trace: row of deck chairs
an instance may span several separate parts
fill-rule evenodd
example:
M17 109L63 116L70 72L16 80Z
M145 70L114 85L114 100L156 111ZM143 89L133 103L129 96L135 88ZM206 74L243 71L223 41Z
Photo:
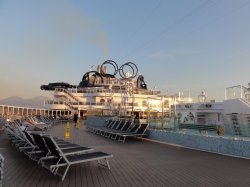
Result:
M9 124L22 126L22 128L28 128L26 129L34 131L36 130L41 131L45 131L49 130L52 126L60 121L66 121L63 119L61 120L60 118L58 119L54 118L51 116L47 117L41 116L30 116L23 119L16 119L10 122L8 122Z
M4 158L0 153L0 187L2 187L3 183L3 170L4 162Z
M142 137L147 136L146 131L148 127L148 124L137 124L133 123L133 120L119 119L107 119L109 120L105 121L104 126L100 127L93 127L89 126L88 129L91 132L95 134L101 135L105 137L110 138L114 140L120 141L124 143L127 137Z
M51 128L51 124L50 123L38 122L31 120L32 118L36 119L34 118L36 117L30 117L26 119L16 119L11 122L7 122L10 123L12 123L14 125L18 125L33 131L37 130L38 131L45 131Z
M27 123L32 125L41 130L47 130L53 126L53 125L59 123L57 122L66 121L62 118L56 118L52 116L44 117L46 116L29 116L28 118L27 116L25 120L23 120L27 125Z
M32 160L36 162L43 167L46 168L54 174L60 176L63 182L65 178L70 166L76 164L93 161L97 161L99 165L111 169L107 158L113 157L113 155L103 152L95 151L91 148L80 146L81 145L71 143L44 133L38 132L22 131L20 128L14 129L10 126L6 126L6 131L8 136L11 140L13 145L21 152L22 152L26 155Z

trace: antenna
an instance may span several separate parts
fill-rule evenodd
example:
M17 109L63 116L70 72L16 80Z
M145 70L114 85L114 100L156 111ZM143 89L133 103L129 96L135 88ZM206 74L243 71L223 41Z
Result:
M95 65L91 65L90 67L90 71L92 71L94 66Z

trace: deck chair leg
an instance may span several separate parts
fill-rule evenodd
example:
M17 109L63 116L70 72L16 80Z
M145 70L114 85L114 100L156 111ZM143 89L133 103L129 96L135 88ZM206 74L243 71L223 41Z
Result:
M118 141L122 141L124 143L125 142L125 138L127 137L123 136L119 136ZM122 138L123 138L123 139L122 140Z
M120 136L116 135L114 140L115 140L119 141L119 137Z
M54 175L58 175L57 174L59 167L54 167L56 168L52 168L51 171Z
M101 163L101 162L102 161L98 160L98 164L103 167L108 168L110 171L110 166L107 158L105 158L105 160L106 164Z
M63 175L62 176L62 182L64 180L69 169L70 165L67 165L67 168L65 170Z
M144 141L142 134L140 137L141 137L141 141Z
M56 168L52 169L52 173L54 173L56 175L58 171L59 167L54 167ZM57 162L56 164L59 164L62 158L62 156Z
M110 166L108 161L109 160L105 159L108 169L110 170Z
M126 137L127 136L124 136L123 143L125 143Z
M110 133L106 133L105 136L105 137L109 137L110 135Z

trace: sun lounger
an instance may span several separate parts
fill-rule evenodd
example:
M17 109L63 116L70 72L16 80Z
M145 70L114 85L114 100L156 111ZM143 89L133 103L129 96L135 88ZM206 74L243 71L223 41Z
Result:
M44 140L44 136L45 137L49 135L43 136L42 135L33 133L32 136L33 136L36 143L40 150L40 152L34 151L36 152L30 152L29 155L31 159L37 161L39 164L41 161L42 160L48 158L52 156L53 158L53 156L47 146ZM68 148L60 148L65 155L79 154L80 153L89 152L93 150L92 148L85 147L79 146L81 145L73 144L78 146L68 146Z
M92 132L96 134L101 134L103 129L112 128L116 122L116 120L108 120L107 123L103 124L105 125L101 127L93 127L92 126L93 130Z
M128 131L121 131L115 132L115 131L111 133L111 139L115 140L119 140L116 138L118 138L120 134L134 133L137 132L138 128L139 130L140 125L138 124L134 124L136 125L131 126L130 130L129 128Z
M110 120L107 121L104 126L100 127L90 127L90 132L92 132L96 134L99 134L103 136L108 137L108 138L112 136L112 133L117 132L127 132L127 131L131 126L133 121L131 120L121 119L117 119L112 121Z
M148 135L146 134L145 133L148 127L148 124L141 124L139 128L134 132L126 133L121 133L117 134L118 138L118 141L122 141L124 143L127 137L142 137Z
M61 149L66 149L71 148L80 147L80 145L69 142L62 139L56 138L58 137L53 137L55 141ZM48 134L43 134L43 136L51 136Z
M127 130L131 127L132 123L132 121L126 121L122 120L118 127L114 129L109 129L105 130L105 137L112 138L112 134L115 133L123 132L127 132Z
M27 131L23 131L22 134L23 132L22 136L23 134L24 139L26 142L27 143L23 146L20 146L19 149L22 153L22 151L26 154L28 152L34 151L38 150L38 147L35 142L31 136Z
M11 126L6 124L5 127L5 132L6 132L9 139L11 140L13 146L14 145L16 147L24 146L26 143L25 139L20 134L17 130L16 127Z
M55 174L59 175L63 181L71 165L76 164L93 161L98 161L99 164L106 167L110 170L110 167L107 159L113 156L111 155L106 153L100 152L94 152L86 153L82 154L82 153L71 155L66 155L59 147L53 138L54 137L48 136L44 136L46 137L43 137L46 143L48 148L53 155L55 157L53 158L42 160L42 166L46 167L48 169ZM58 173L60 168L65 168L62 173ZM105 164L101 163L102 159L106 162Z
M102 127L100 127L92 128L96 130L90 130L93 132L112 139L115 140L121 141L124 143L127 137L142 137L147 135L145 133L148 126L147 124L133 124L133 120L130 120L126 121L123 119L117 119L113 121L108 121L106 125Z
M109 132L118 131L122 131L120 130L124 127L125 123L125 122L126 121L122 120L118 123L119 124L113 127L115 128L105 130L103 136L108 137L110 137L111 133Z

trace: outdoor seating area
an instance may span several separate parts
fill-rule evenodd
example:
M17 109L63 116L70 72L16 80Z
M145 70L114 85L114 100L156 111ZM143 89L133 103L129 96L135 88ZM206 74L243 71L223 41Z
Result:
M84 122L82 122L80 130L71 125L70 134L70 142L62 140L65 135L65 124L53 126L48 132L44 133L27 131L35 142L35 138L34 134L38 134L38 139L42 133L42 143L48 150L48 147L44 137L52 138L56 142L70 164L68 171L63 181L62 177L54 176L57 169L57 175L63 175L67 167L65 161L62 161L62 166L55 165L56 158L49 152L48 158L44 160L34 153L30 157L25 154L27 150L29 154L28 147L20 153L19 148L14 148L14 144L9 139L5 133L0 134L0 151L4 158L4 175L3 186L52 186L50 187L65 186L75 187L84 186L106 186L110 187L125 186L209 186L249 186L249 160L188 149L171 145L157 143L150 141L139 141L132 139L121 145L121 144L101 136L95 136L87 130ZM111 170L101 167L97 164L98 160L91 160L97 157L96 153L90 154L96 150L114 155L111 159L107 158L111 166ZM70 149L78 150L71 147L75 145L93 149L84 152L84 148L78 148L83 150L79 157L75 158L78 154L70 155ZM85 154L91 161L84 160L82 164L78 164L80 158L82 160ZM43 148L36 148L37 152ZM99 160L105 163L105 159ZM57 151L61 155L63 154Z
M88 130L93 133L114 140L120 141L124 143L125 142L127 137L143 137L147 136L146 131L148 127L148 124L143 124L135 123L134 120L128 119L130 120L125 119L121 119L117 118L119 119L109 119L105 121L104 126L98 127L92 126L88 126Z
M35 116L26 116L19 118L11 120L6 118L2 117L0 122L1 122L3 128L6 124L13 126L21 126L22 129L26 129L30 131L46 131L48 130L54 125L66 122L68 119L61 117L45 116L37 116L33 115Z
M113 155L98 151L94 151L94 149L86 147L81 146L77 144L74 144L59 138L51 136L43 131L31 131L23 130L20 125L15 124L17 125L9 124L5 124L5 129L8 137L11 141L13 146L17 148L21 152L25 154L30 160L34 161L42 167L47 168L52 174L60 176L62 181L63 181L71 165L78 164L86 162L97 161L99 165L110 169L108 158L114 157Z
M3 183L3 175L4 171L3 173L4 162L4 158L1 154L0 152L0 187L2 187Z

